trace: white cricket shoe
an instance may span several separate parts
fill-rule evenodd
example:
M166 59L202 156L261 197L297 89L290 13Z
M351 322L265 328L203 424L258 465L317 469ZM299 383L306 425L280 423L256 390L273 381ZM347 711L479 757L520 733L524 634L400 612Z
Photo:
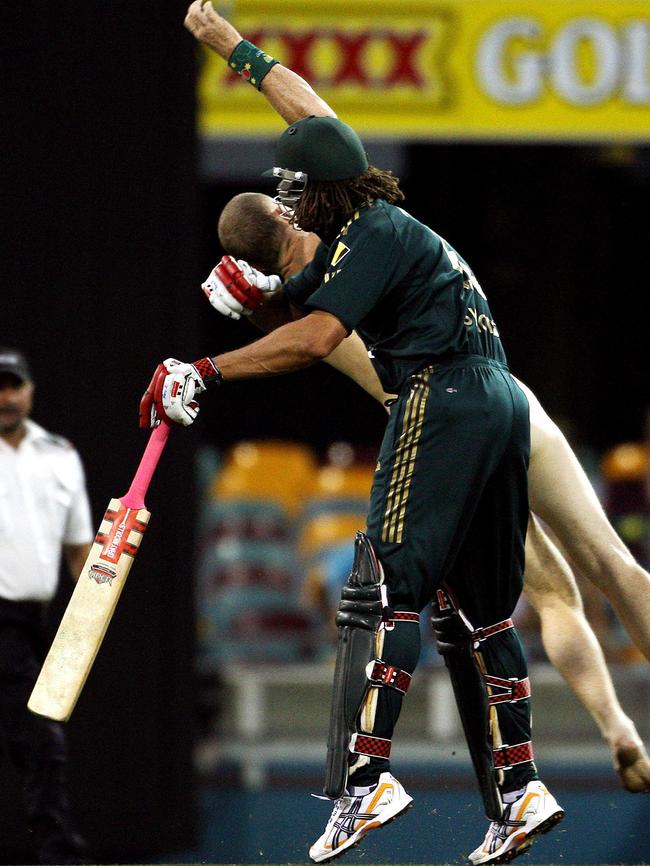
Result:
M564 811L547 789L540 781L533 781L528 783L521 794L514 802L506 804L502 821L491 823L482 845L469 855L469 859L472 864L494 864L507 863L529 849L537 835L547 832L564 817Z
M346 850L356 846L361 842L366 833L395 819L410 807L413 801L398 780L387 771L380 775L377 786L370 792L362 796L344 795L336 803L323 834L310 848L309 855L314 862L323 862L337 857Z

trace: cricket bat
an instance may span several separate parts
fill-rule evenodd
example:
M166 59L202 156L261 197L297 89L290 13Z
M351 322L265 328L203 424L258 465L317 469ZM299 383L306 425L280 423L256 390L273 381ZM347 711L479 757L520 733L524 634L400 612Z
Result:
M145 508L144 498L169 434L169 425L163 421L152 432L128 492L119 499L111 499L29 700L28 707L34 713L59 721L67 721L73 711L103 640L151 515Z

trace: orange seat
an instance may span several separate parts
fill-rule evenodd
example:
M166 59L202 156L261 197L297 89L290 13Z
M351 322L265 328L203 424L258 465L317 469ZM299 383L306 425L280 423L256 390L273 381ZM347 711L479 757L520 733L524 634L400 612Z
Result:
M650 468L650 449L643 443L626 442L618 445L607 451L603 457L601 467L605 477L609 482L632 481L641 480L648 475Z
M314 454L309 447L300 443L280 441L245 441L234 446L227 454L223 469L216 478L212 486L212 495L218 499L271 499L281 504L291 515L297 512L312 485L317 466Z
M365 527L366 523L366 514L362 512L329 512L325 511L314 516L303 525L299 537L299 549L302 556L312 554L320 548L337 544L348 541L352 547L356 531Z
M374 477L374 467L366 465L354 465L344 468L330 465L320 469L316 475L311 493L314 498L330 498L334 499L349 498L368 500Z

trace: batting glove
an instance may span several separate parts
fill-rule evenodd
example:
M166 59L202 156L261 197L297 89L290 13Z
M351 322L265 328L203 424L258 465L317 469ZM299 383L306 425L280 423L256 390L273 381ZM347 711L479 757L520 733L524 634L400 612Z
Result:
M281 278L275 275L268 276L258 271L243 260L237 261L230 256L224 256L203 284L202 288L211 305L222 315L237 320L243 315L248 316L263 305L265 296L274 292L281 287Z
M158 426L161 420L158 415L154 396L156 392L162 390L162 382L167 374L167 372L163 364L159 364L156 369L148 386L140 401L139 416L139 428L153 428Z
M199 406L195 398L206 390L205 381L221 381L221 373L210 358L204 358L192 364L184 363L170 357L157 367L140 404L140 427L156 427L163 419L186 426L191 425L199 413Z

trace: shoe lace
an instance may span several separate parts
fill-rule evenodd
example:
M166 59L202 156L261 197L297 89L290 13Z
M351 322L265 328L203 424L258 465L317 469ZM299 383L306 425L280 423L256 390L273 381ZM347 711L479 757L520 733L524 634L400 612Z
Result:
M347 814L347 810L355 798L349 795L344 795L335 802L328 824L330 825L339 820Z
M504 811L501 821L493 821L490 825L488 835L492 835L495 839L501 841L505 840L512 830L518 827L525 826L526 821L518 820L514 820L510 818L511 810L513 804L507 804Z

